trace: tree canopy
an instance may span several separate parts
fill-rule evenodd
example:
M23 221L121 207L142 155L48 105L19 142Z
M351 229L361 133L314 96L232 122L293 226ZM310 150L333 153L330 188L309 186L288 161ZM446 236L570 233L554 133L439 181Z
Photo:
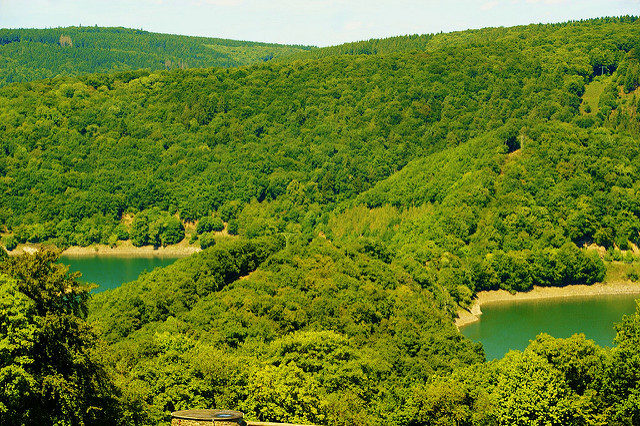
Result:
M78 274L69 274L67 268L53 262L58 258L54 252L44 252L30 255L9 258L0 264L0 423L10 425L57 424L61 425L104 424L115 420L117 412L117 390L112 384L102 365L96 361L95 351L97 340L91 327L86 321L88 292L84 285L77 282Z
M267 61L277 57L311 49L306 46L295 46L202 37L194 37L154 33L146 31L119 27L73 27L42 29L0 29L0 86L15 82L36 80L45 78L122 70L146 69L157 70L214 67L232 67Z

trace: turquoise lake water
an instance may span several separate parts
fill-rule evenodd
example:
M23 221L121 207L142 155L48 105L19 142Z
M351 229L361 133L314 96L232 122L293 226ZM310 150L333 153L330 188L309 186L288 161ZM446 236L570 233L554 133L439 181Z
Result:
M163 267L171 264L178 258L164 257L107 257L103 256L83 257L71 257L61 256L60 262L70 266L70 271L78 271L82 273L81 281L95 283L100 286L92 291L95 293L118 287L123 283L135 280L144 271L150 272L157 267Z
M488 304L483 306L481 320L462 328L461 332L470 339L482 343L488 360L500 358L511 349L522 350L540 333L544 332L559 338L565 338L581 332L601 346L612 346L615 335L614 324L622 319L623 315L635 313L635 299L640 297L636 295L601 295L595 296Z

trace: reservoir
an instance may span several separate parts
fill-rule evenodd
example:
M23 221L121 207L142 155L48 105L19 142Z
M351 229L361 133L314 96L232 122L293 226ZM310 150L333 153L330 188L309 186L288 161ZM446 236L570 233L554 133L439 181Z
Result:
M522 350L540 333L544 332L558 338L565 338L581 332L601 346L612 346L615 335L614 323L621 321L623 315L635 313L635 299L640 298L638 294L578 296L577 297L490 303L482 305L481 320L461 328L461 332L470 339L482 343L488 360L500 358L511 349Z
M100 292L120 286L123 283L135 280L144 271L150 272L157 267L163 267L171 264L178 258L174 257L127 257L105 256L73 257L61 256L60 263L70 266L70 271L78 271L82 273L81 281L99 284L99 287L91 291L95 293Z

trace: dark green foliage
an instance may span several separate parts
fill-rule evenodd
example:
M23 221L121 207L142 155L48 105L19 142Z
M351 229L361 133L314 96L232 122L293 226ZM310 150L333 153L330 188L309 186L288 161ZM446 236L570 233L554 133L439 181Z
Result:
M160 70L181 68L230 67L263 62L273 58L307 50L311 47L282 45L200 37L192 37L153 33L145 31L123 28L78 27L47 29L1 29L0 35L0 84L54 77L60 75L74 75L121 70L142 69ZM95 82L100 82L102 77L91 77ZM66 95L73 96L73 90Z
M134 246L139 247L146 245L149 241L149 225L147 215L140 213L134 217L132 224L130 235L131 240Z
M214 234L211 232L205 232L200 235L199 239L201 248L205 249L212 246L216 243Z
M227 232L231 235L237 235L239 230L239 222L235 219L230 219L228 223L227 230Z
M55 240L84 245L107 241L124 213L157 208L166 212L178 212L182 221L196 221L219 209L222 219L241 218L241 208L252 201L279 201L276 211L283 221L314 225L321 209L356 197L416 159L451 148L494 130L508 151L517 150L526 129L541 120L572 121L578 112L579 94L593 74L588 54L597 47L619 62L624 59L628 44L639 39L637 26L624 19L508 29L478 31L430 37L423 52L414 51L423 43L411 37L394 41L416 47L363 56L332 55L316 60L271 63L247 68L160 72L132 71L13 85L0 89L0 107L5 112L0 121L3 180L0 184L0 220L17 233L20 226L26 241ZM240 225L240 230L258 234L286 228L285 223ZM614 89L600 99L611 110L616 102ZM601 45L602 37L611 37L611 44ZM39 162L27 161L38 154ZM56 226L66 220L65 230Z
M113 233L117 236L118 240L128 240L130 237L129 231L126 226L122 224L118 224L114 229Z
M114 229L119 240L123 237L129 236L134 246L139 247L146 245L152 245L156 247L176 244L182 241L185 236L185 231L184 226L179 219L157 209L152 209L136 214L131 225L131 229L128 233L125 227L124 230L121 224Z
M117 391L93 353L96 347L95 335L85 320L88 292L77 280L78 274L68 274L66 267L55 263L57 255L50 252L41 252L36 254L14 257L0 264L0 345L2 352L0 359L0 423L8 425L65 424L113 424L119 420L116 405Z
M184 239L185 235L185 230L183 225L181 221L174 217L170 217L162 224L161 233L161 238L163 247L164 246L176 244L180 242Z
M214 216L205 216L199 220L195 231L199 234L214 232L221 232L224 228L224 224L221 218Z
M591 284L604 280L606 269L604 264L596 252L585 252L579 249L572 243L567 243L558 249L548 249L540 251L529 251L497 252L493 253L477 264L473 264L471 278L476 290L494 290L502 288L511 291L526 291L531 289L533 285L544 286L562 286L574 284Z
M2 242L6 250L10 251L14 250L17 246L18 242L15 236L11 235L12 236L3 237Z
M628 279L633 282L637 282L640 281L640 271L637 267L628 272L627 276L627 280Z
M621 64L618 74L618 83L623 87L624 91L628 93L634 90L640 86L640 48L636 46L628 52L624 60Z
M203 251L92 299L90 317L107 343L103 358L120 390L124 424L164 424L173 410L217 405L238 408L257 419L337 425L520 424L635 424L638 409L637 315L622 322L616 349L602 349L580 336L558 341L542 335L523 353L512 353L500 361L482 365L482 347L461 337L451 322L459 306L468 306L477 291L502 288L511 291L603 281L606 265L591 244L607 248L604 261L629 261L629 250L640 241L640 132L632 94L640 30L633 16L561 24L492 29L354 43L245 68L122 72L11 85L0 89L0 226L21 242L87 245L131 238L134 246L176 244L194 223ZM595 82L600 90L598 113L582 117L579 106Z
M222 220L218 217L213 217L211 221L210 222L211 231L218 232L222 231L224 228L224 224Z
M228 222L236 218L239 213L242 209L241 203L236 200L232 200L223 204L218 211L223 221Z

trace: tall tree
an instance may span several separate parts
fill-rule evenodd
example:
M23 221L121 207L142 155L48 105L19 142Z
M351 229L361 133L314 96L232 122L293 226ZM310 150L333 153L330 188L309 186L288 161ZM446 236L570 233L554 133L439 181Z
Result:
M33 255L25 255L11 258L0 264L0 425L36 425L51 424L60 425L115 424L115 392L108 379L107 375L92 353L98 341L86 319L88 291L78 280L79 273L69 273L67 267L56 263L57 254L52 252L40 252Z

